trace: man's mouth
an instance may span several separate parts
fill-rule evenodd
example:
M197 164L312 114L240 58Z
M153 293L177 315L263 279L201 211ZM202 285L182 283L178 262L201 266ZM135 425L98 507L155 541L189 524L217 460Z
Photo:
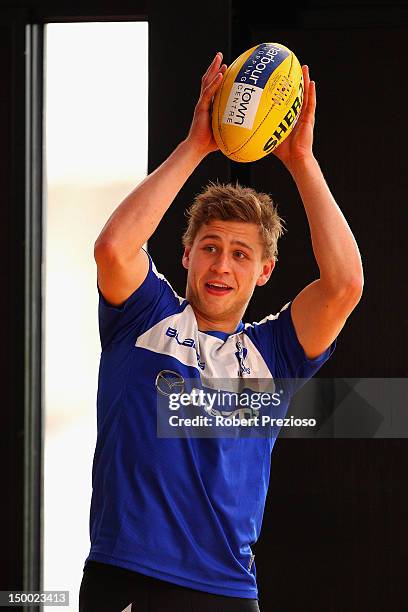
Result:
M233 287L231 287L225 283L213 282L206 282L205 285L208 292L213 295L225 295L231 291Z

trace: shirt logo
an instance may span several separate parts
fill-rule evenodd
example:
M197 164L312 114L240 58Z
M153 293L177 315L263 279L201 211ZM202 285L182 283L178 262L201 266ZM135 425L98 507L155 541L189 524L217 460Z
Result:
M205 370L205 362L201 360L199 352L198 352L195 340L192 338L187 338L183 340L179 339L179 334L176 328L167 327L169 328L165 331L165 335L171 338L175 338L176 342L181 346L185 346L186 347L191 348L195 351L197 359L197 363L201 370Z

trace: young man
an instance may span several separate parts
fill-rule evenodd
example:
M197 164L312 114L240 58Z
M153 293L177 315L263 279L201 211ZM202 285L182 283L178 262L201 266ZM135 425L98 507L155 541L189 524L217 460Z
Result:
M276 257L276 243L282 231L281 221L269 197L239 186L212 184L194 202L184 240L183 266L188 270L186 299L177 296L141 246L149 239L185 181L205 156L218 149L211 132L210 103L226 69L219 52L203 77L201 91L188 136L162 164L125 198L108 220L94 246L98 273L100 335L102 347L98 392L98 435L93 468L93 491L91 507L91 548L85 567L80 593L80 612L124 610L156 611L259 610L255 563L251 546L259 537L269 478L273 438L158 437L156 427L158 397L180 388L188 378L202 383L209 378L266 378L310 378L332 353L336 337L362 295L363 275L359 251L349 227L326 184L312 150L316 94L307 67L303 66L305 89L303 109L296 128L274 153L290 171L301 196L309 222L313 251L321 274L275 316L269 316L259 323L243 325L241 320L255 287L266 283L272 274Z

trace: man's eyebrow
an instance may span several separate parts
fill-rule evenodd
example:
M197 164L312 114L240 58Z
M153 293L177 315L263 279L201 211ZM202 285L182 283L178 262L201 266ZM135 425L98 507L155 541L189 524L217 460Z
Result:
M253 248L246 243L242 241L238 240L233 240L232 239L231 244L236 244L248 249L249 250L253 252L254 250ZM206 234L198 241L200 242L206 239L211 239L220 241L221 239L218 235L212 234Z

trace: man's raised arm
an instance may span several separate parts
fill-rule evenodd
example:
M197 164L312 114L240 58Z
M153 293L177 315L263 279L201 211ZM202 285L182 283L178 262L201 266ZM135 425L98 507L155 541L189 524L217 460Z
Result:
M108 302L114 305L120 305L139 287L147 275L148 267L148 259L141 247L153 234L165 213L186 181L198 165L207 154L218 149L212 133L210 111L211 100L221 82L223 74L227 67L222 62L222 54L218 53L202 78L200 96L195 108L189 134L157 169L149 175L128 195L114 211L103 228L94 245L94 255L97 266L99 288Z
M358 246L345 218L332 195L312 151L316 101L315 83L310 81L308 67L303 65L303 71L305 86L305 97L301 114L298 123L290 135L274 152L287 168L295 181L305 209L310 229L313 251L321 276L303 289L293 301L291 309L292 318L297 336L308 358L316 358L330 346L341 330L347 318L360 300L363 289L363 269Z

